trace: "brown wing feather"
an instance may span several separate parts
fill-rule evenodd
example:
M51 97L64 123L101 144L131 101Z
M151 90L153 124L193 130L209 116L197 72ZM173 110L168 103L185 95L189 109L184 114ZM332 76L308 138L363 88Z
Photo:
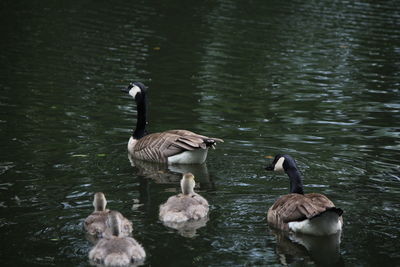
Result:
M302 195L300 194L291 194L285 195L279 198L271 207L268 212L267 219L269 224L279 229L288 230L288 223L292 221L299 221L314 217L316 215L324 211L328 208L334 207L334 204L325 196L320 194L314 193Z
M134 157L139 159L153 161L166 162L168 157L187 151L198 149L207 149L207 142L219 142L223 142L221 139L205 137L186 130L171 130L166 132L149 134L138 140L134 148Z
M334 203L325 196L321 194L315 193L312 193L304 195L309 201L314 208L311 213L306 217L308 218L312 217L315 215L324 211L329 208L334 207L335 207Z
M180 144L181 143L185 144L193 148L195 148L199 147L204 143L203 139L199 138L195 136L182 136L177 140Z
M225 142L221 139L213 137L209 137L202 135L197 134L193 132L186 130L170 130L165 132L172 133L182 136L195 136L204 140L214 140L216 142Z

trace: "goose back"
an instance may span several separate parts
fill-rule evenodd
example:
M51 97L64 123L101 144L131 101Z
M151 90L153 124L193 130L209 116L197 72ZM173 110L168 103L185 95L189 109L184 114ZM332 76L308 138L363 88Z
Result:
M138 263L143 261L146 255L144 250L142 246L134 239L130 237L119 237L111 236L113 237L101 239L94 248L90 251L89 255L89 259L98 264L103 264L106 266L128 266L132 263Z
M160 206L160 219L165 222L172 221L177 222L181 222L193 219L193 221L207 216L209 209L209 205L206 199L196 193L188 195L179 194L175 196L171 196L166 203Z
M134 158L149 161L166 163L168 162L168 158L187 151L191 151L201 149L206 151L209 147L213 146L218 142L223 142L222 139L206 137L186 130L172 130L164 132L149 134L137 140L131 138L131 139L128 145L128 150L133 157Z
M106 222L109 215L111 211L107 209L104 211L95 211L86 218L84 222L84 228L88 234L96 236L101 238L102 236L103 238L105 234L110 234L110 230L107 226ZM132 222L125 218L122 214L118 212L122 222L121 235L124 236L129 236L131 233L133 229L132 228ZM112 212L116 212L118 211L114 211Z
M312 219L329 210L335 210L341 217L342 212L340 209L336 208L332 201L331 201L325 196L321 194L315 193L305 194L305 195L293 193L282 196L273 204L268 211L267 219L269 224L275 228L276 228L288 231L290 222L298 222L303 221L308 219ZM342 217L340 219L342 223Z
M102 236L106 229L106 222L109 211L108 209L104 211L95 211L86 218L84 222L84 227L85 231L91 235Z

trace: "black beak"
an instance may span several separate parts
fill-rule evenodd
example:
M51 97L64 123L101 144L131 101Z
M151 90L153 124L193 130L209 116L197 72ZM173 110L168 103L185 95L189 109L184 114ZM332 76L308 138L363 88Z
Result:
M271 165L266 167L265 166L265 170L270 171L274 171L274 167Z

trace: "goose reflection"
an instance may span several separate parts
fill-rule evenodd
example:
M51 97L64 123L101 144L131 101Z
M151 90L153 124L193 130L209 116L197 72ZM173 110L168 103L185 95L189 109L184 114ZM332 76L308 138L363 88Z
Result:
M179 185L181 178L184 173L192 173L196 178L196 190L215 190L215 185L208 172L206 163L200 164L180 164L170 165L161 163L151 162L134 159L128 154L129 159L132 167L134 167L139 178L138 180L139 184L139 198L138 202L142 204L133 204L132 209L135 209L139 206L145 205L145 206L150 207L152 201L150 191L153 183L161 185L165 191L176 193L179 191L177 185ZM174 226L170 225L169 227L176 229L181 229L177 231L184 236L188 236L192 235L188 229L179 225ZM205 226L206 220L201 220L194 224L200 225L198 227L194 226L196 229L201 227L203 222Z
M191 172L196 178L196 187L203 189L207 189L214 188L214 185L209 175L206 163L189 165L188 164L172 165L165 164L145 161L133 159L130 155L128 155L131 165L137 169L137 174L154 182L158 184L179 184L183 174Z
M344 261L340 254L340 246L341 232L332 235L324 236L315 236L297 233L272 230L270 231L276 236L277 244L276 250L282 265L291 265L301 260L304 261L308 261L307 259L318 266L344 266Z
M181 236L189 238L192 238L196 236L197 229L204 227L207 223L209 219L208 217L205 217L200 219L192 221L178 222L173 222L169 221L169 222L164 221L163 224L166 226L176 230Z

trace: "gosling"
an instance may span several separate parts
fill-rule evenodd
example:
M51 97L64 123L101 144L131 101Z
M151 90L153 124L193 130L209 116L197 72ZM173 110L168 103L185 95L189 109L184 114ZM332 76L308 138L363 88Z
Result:
M164 204L160 205L160 212L159 214L160 220L166 223L171 222L175 223L179 223L191 220L198 220L207 216L209 209L209 205L206 199L194 192L195 182L193 174L187 172L180 181L182 193L171 197Z
M104 237L105 233L109 230L106 223L108 216L111 211L106 209L107 201L104 194L101 192L97 192L94 196L93 207L94 205L94 212L85 219L84 224L84 228L88 234L94 237L99 238ZM115 212L120 214L121 220L121 235L125 236L129 236L132 231L132 224L129 220L122 216L123 215L116 211Z
M106 224L111 230L110 234L107 233L104 238L99 240L95 247L89 252L89 259L96 264L101 264L105 266L129 266L133 264L136 266L144 262L146 254L142 246L132 237L127 237L122 235L123 222L123 218L119 212L114 211L110 211L107 218Z

